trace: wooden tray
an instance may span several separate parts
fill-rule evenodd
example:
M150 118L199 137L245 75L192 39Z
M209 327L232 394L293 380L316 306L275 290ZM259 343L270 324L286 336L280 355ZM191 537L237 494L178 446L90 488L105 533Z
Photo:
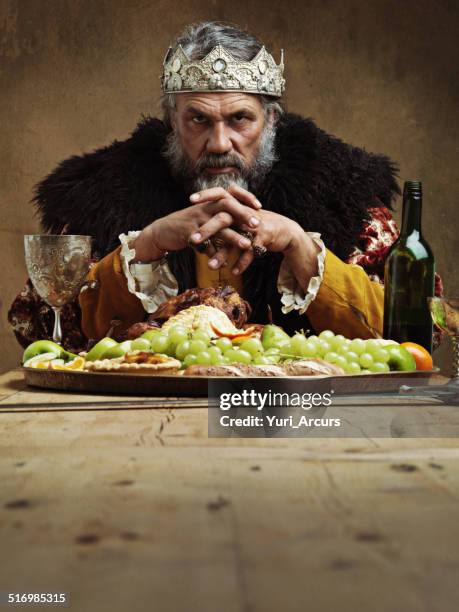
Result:
M182 397L208 396L208 377L174 375L164 376L155 376L121 373L87 372L81 371L69 372L23 368L26 384L35 387L65 391L126 395L137 395ZM337 394L355 394L385 392L397 392L401 384L441 384L446 380L438 376L438 369L430 371L404 372L396 372L392 373L334 376L284 377L289 380L303 381L302 392L324 392L332 389ZM283 377L276 377L272 380L283 380ZM270 379L262 376L265 381Z

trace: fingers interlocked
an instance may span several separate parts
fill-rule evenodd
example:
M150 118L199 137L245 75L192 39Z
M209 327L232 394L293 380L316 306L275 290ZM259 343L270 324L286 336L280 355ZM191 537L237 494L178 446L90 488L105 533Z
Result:
M226 265L231 248L239 248L240 254L232 273L240 274L249 266L253 259L263 257L267 251L266 247L262 244L261 236L257 236L261 221L257 213L262 206L254 195L239 187L233 186L229 189L215 188L205 190L189 197L193 204L201 204L208 218L190 237L188 244L200 252L204 252L210 258L209 267L216 269Z

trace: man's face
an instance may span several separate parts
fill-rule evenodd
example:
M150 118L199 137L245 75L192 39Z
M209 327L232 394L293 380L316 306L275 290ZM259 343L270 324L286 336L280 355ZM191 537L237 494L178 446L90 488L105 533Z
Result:
M228 186L232 181L246 187L251 175L258 167L261 157L265 160L268 148L269 165L273 162L273 144L274 134L270 119L266 120L262 104L258 96L241 93L182 93L176 95L176 108L171 117L171 121L174 132L171 136L166 154L175 173L191 183L192 188L197 190L214 186Z

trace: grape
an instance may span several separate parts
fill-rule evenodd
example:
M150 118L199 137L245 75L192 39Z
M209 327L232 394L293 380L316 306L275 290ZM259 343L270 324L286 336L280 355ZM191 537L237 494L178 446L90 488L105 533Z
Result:
M307 341L304 335L300 333L296 333L292 338L290 343L290 347L294 355L302 356L306 345L307 345Z
M349 345L350 344L344 343L337 351L339 355L346 357L350 350Z
M186 329L182 326L178 325L173 325L169 330L168 336L171 342L177 345L184 341L188 339L188 333Z
M280 350L275 348L271 348L266 350L263 356L267 358L268 359L270 364L277 363L280 361Z
M368 369L362 369L360 373L363 374L371 374L371 371Z
M279 355L280 353L280 349L278 348L273 347L268 349L264 352L265 356Z
M191 344L189 340L185 340L179 343L176 349L176 357L181 360L183 360L184 359L186 355L190 354L190 344Z
M318 355L322 356L331 351L331 346L329 342L325 340L321 339L319 339L317 347L317 351Z
M221 358L221 365L228 365L230 364L230 360L224 354Z
M362 339L358 338L356 338L351 341L348 346L349 346L349 350L360 355L366 350L366 341Z
M308 341L312 340L310 341L315 341L315 342L319 340L318 336L316 335L312 335L307 338Z
M291 342L287 342L281 346L281 348L280 352L285 355L292 356L296 356L296 354L293 349L292 344Z
M226 337L220 337L222 338L218 338L215 342L215 344L223 353L228 349L232 348L232 343L230 339Z
M210 365L211 363L212 358L209 352L205 350L204 350L197 353L196 358L196 364L203 365Z
M263 353L263 346L260 340L256 338L251 338L246 340L240 345L240 349L248 352L254 357Z
M171 343L169 339L169 344L165 351L165 354L172 357L176 357L176 352L177 346L175 343Z
M345 371L350 374L356 374L360 373L361 369L359 364L356 362L348 362L347 367L346 369L345 367Z
M146 338L145 338L140 337L133 340L131 346L131 350L149 351L151 350L151 346L150 341Z
M190 343L189 352L197 355L199 352L206 351L207 347L207 343L200 339L194 339L190 341Z
M326 353L323 358L326 361L331 363L335 363L337 358L339 357L338 353L334 352L335 351L331 351L327 353Z
M206 346L209 344L211 339L209 334L203 330L201 329L197 329L192 335L192 340L200 341L204 342Z
M246 351L242 350L238 350L237 353L237 360L242 363L248 364L252 362L252 358L251 354Z
M211 346L207 351L209 354L211 358L211 364L213 365L217 365L221 363L222 353L222 351L216 346Z
M370 339L366 341L366 352L370 353L371 355L372 349L380 348L380 343L378 339Z
M371 354L367 352L363 352L360 356L359 362L361 366L365 368L369 368L373 363L373 358Z
M143 339L147 339L150 343L152 339L152 338L156 336L157 334L161 333L159 328L157 329L149 329L140 336Z
M187 354L184 359L183 362L183 366L186 367L196 364L197 358L197 356L193 354Z
M283 329L275 325L269 324L264 327L261 338L262 343L264 348L267 349L274 347L280 348L284 345L290 342L290 337Z
M388 372L390 369L387 363L379 362L375 362L369 366L370 371L373 372L377 373Z
M351 361L359 362L359 355L353 351L348 351L345 356L348 362L353 362Z
M333 332L330 330L323 330L319 335L319 339L328 341L334 338L335 336L334 332Z
M348 363L345 357L341 355L338 355L334 363L346 371L346 370Z
M345 343L346 340L344 336L340 334L338 334L329 340L332 347L332 350L336 352L340 347L345 346L346 342Z
M368 352L372 355L375 362L386 363L388 362L390 356L388 351L380 346L373 348L371 346L369 350L368 348Z
M151 339L151 346L153 351L157 353L165 353L169 346L169 340L168 336L164 333L159 333Z
M239 349L230 349L225 352L225 356L229 359L230 363L240 363L251 364L251 355L247 351Z
M238 349L232 348L231 348L229 349L223 353L223 357L227 357L225 358L229 360L229 363L237 363L235 362L237 361L232 358L235 357L237 353Z
M255 358L253 363L256 365L269 365L274 363L272 356L258 355Z
M307 357L311 358L316 356L318 353L318 349L319 345L318 341L312 340L314 339L309 338L303 348L302 355L303 357Z

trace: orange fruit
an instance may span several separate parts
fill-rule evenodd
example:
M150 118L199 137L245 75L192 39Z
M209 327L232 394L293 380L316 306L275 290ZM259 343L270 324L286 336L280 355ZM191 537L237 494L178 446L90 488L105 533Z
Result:
M422 346L416 343L412 342L405 342L400 345L412 354L415 360L417 370L433 370L433 361L432 357L428 351Z

